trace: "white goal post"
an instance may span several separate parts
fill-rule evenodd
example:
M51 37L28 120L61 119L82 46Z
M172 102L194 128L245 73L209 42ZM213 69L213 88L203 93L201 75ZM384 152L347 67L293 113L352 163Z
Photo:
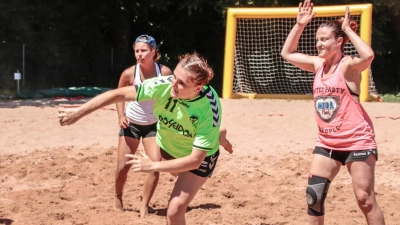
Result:
M312 99L312 85L314 74L297 68L284 60L280 54L281 50L286 38L296 21L298 7L289 7L271 8L266 7L262 8L228 8L227 13L223 82L222 98L269 98L292 99ZM315 33L319 25L327 20L334 20L344 16L346 5L314 7L316 14L314 18L306 27L300 39L298 51L306 54L317 55L315 44ZM364 41L371 45L372 4L354 4L349 6L352 19L357 21L359 25L357 32ZM374 99L371 94L377 94L372 78L372 72L369 68L362 72L360 101L369 101ZM352 44L347 42L344 49L345 54L357 54Z

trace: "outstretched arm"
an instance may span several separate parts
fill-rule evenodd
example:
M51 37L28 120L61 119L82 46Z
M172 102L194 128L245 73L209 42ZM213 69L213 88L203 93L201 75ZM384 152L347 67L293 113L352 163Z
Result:
M192 170L199 168L201 164L206 156L207 152L199 150L200 149L193 148L192 152L190 155L180 158L164 161L159 161L155 162L151 161L147 155L143 152L139 155L128 154L125 156L132 159L125 164L132 164L132 170L136 172L150 172L154 171L175 173L187 171Z
M348 37L350 41L353 45L358 53L358 57L353 57L349 65L351 69L351 70L355 71L355 74L358 74L369 67L372 62L374 58L374 53L371 47L357 34L351 29L350 24L350 12L349 7L346 7L346 11L344 20L342 24L342 29Z
M282 57L289 62L294 65L306 71L315 72L314 63L312 57L302 53L298 53L297 50L300 37L305 27L312 19L316 13L312 11L314 6L311 0L305 0L303 4L299 2L299 11L297 16L296 23L289 34L283 46L281 53Z
M82 105L78 108L60 108L58 116L59 120L61 126L70 125L76 122L81 118L87 115L96 110L106 106L110 104L119 102L128 101L132 101L136 100L136 90L134 86L125 87L108 91L97 96L93 98L89 101Z

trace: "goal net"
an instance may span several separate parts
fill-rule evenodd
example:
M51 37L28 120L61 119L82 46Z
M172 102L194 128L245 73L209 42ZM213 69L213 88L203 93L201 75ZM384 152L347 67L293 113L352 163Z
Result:
M258 9L240 9L241 14L237 13L233 17L234 22L230 24L228 16L224 77L224 83L223 98L245 97L276 98L312 98L312 86L314 74L300 69L285 61L280 54L283 45L290 31L296 22L296 18L298 7L294 8L269 8ZM336 20L344 15L345 6L341 7L337 6L331 7L327 6L320 9L315 6L314 11L317 13L313 20L307 25L300 39L297 51L310 55L317 55L315 44L315 33L320 24L328 20ZM367 29L363 20L367 20L366 16L362 16L363 10L354 10L355 6L350 5L350 10L353 18L360 26L356 32L363 38L364 33L368 36L366 41L369 43L370 35L370 27L369 32L362 33L363 29ZM372 79L372 71L369 69L364 71L366 76L363 80L369 87L366 87L367 97L364 101L368 100L369 93L377 94L375 86ZM354 55L358 53L350 42L345 45L344 52L347 55ZM231 43L229 43L228 36L233 37L233 48ZM230 47L234 51L227 51ZM357 5L359 9L361 5Z

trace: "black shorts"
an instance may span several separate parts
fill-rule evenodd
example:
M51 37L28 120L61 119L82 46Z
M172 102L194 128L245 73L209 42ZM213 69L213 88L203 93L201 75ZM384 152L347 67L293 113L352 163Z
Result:
M218 149L214 154L209 156L205 157L202 163L198 169L188 171L198 176L203 177L211 177L214 170L216 166L217 162L220 152ZM164 149L160 148L160 152L163 159L169 160L174 159L174 157L167 153Z
M129 126L126 128L120 130L119 135L120 136L125 136L137 139L138 140L140 140L140 138L153 137L155 137L157 132L157 123L152 124L148 125L140 125L132 123L129 123Z
M377 161L378 159L378 153L377 149L362 150L350 151L343 151L326 149L321 147L316 146L313 152L313 154L319 154L333 159L337 161L342 163L342 165L344 165L349 162L360 161L365 161L371 154L375 156Z

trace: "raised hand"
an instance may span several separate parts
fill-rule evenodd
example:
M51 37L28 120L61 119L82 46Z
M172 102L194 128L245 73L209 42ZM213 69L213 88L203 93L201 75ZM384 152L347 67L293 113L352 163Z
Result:
M342 23L342 30L345 31L347 30L345 29L351 28L350 25L350 17L351 19L349 7L347 5L344 19Z
M154 171L152 164L153 163L149 157L142 151L141 152L140 150L139 155L129 154L127 154L124 156L133 159L125 163L127 164L131 164L132 165L131 169L136 172L150 172Z
M316 13L317 12L313 12L313 8L314 6L311 0L305 0L303 4L300 1L299 6L299 11L297 15L297 24L301 25L303 26L308 24L312 19Z

